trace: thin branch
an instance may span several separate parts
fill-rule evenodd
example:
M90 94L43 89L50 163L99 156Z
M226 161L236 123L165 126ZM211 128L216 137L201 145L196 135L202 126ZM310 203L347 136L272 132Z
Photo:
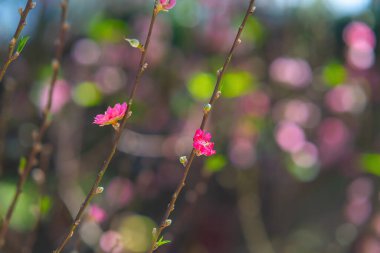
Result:
M190 168L195 157L196 153L195 149L192 149L187 163L185 167L184 173L175 191L167 208L164 216L161 222L159 228L155 232L150 249L147 253L153 253L157 248L157 241L164 230L166 228L171 224L168 220L175 207L175 204L186 183L186 181ZM247 10L244 18L240 26L232 46L222 68L218 70L217 75L217 79L214 90L209 102L211 109L221 93L220 88L220 84L224 74L232 58L233 53L238 45L241 43L240 37L242 32L249 17L253 13L255 9L254 4L255 0L251 0ZM203 131L209 117L209 111L205 111L203 117L200 127Z
M33 139L33 143L32 148L29 154L26 165L19 178L17 185L16 191L14 195L3 222L0 232L0 248L4 245L5 237L14 211L18 200L22 192L25 183L32 169L37 163L37 155L41 152L42 148L42 140L47 130L50 125L50 112L52 104L52 96L53 92L60 68L60 63L63 50L66 33L69 27L70 26L66 23L68 0L62 0L61 5L61 12L60 31L59 36L58 43L56 48L55 57L52 64L53 72L49 88L49 95L48 102L45 106L43 116L42 123L38 131L34 134Z
M67 244L74 234L74 233L79 225L86 209L97 192L100 183L104 175L108 168L110 163L114 156L123 130L124 129L131 112L131 108L133 104L133 100L142 75L147 67L147 63L145 62L148 49L155 21L159 11L157 7L158 0L155 0L154 6L150 23L149 28L144 47L144 50L141 50L141 56L137 73L134 80L131 91L128 101L128 106L120 127L118 131L116 131L112 147L107 157L99 171L90 191L89 191L76 216L65 238L62 242L54 252L55 253L60 253Z
M30 10L34 8L37 4L31 0L28 0L23 11L20 7L19 11L20 15L20 19L18 25L14 34L10 42L9 42L7 58L0 69L0 82L2 81L5 74L10 64L14 61L19 57L19 52L14 53L15 47L21 33L26 24L26 19Z

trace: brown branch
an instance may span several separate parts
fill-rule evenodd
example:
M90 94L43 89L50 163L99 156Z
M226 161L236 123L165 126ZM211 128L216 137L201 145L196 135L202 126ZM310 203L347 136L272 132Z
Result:
M50 82L49 91L49 95L48 102L45 107L44 110L42 122L38 132L35 133L33 137L33 144L27 160L26 165L21 174L18 181L16 191L13 197L10 205L8 209L0 230L0 249L4 244L4 240L14 211L18 200L22 192L25 183L32 169L37 163L37 155L41 152L42 146L41 142L47 130L50 125L50 113L52 102L52 96L55 85L58 75L60 67L60 63L64 45L65 36L69 26L66 22L68 2L68 0L62 0L61 5L61 13L60 30L58 42L56 49L55 58L52 63L53 71L52 77Z
M36 3L31 0L28 0L23 11L20 7L19 11L20 15L20 19L18 25L14 34L10 42L9 42L7 58L0 69L0 82L2 81L5 74L10 64L14 61L19 57L19 52L14 53L15 47L21 33L26 24L26 19L30 10L34 8L36 4Z
M76 216L65 238L62 242L54 252L54 253L58 253L62 251L73 235L80 223L86 209L97 192L100 183L104 175L108 168L110 163L113 158L117 148L123 129L124 129L131 112L131 108L133 104L133 100L142 75L147 67L147 63L145 61L151 37L156 18L158 14L157 4L159 0L155 0L154 6L148 32L143 50L141 50L141 56L137 73L134 80L131 91L128 101L128 106L120 127L118 131L116 131L112 147L107 157L99 171L90 191L89 191Z
M147 253L152 253L158 248L157 241L164 230L166 228L172 223L169 221L169 217L174 210L177 199L185 185L188 174L193 161L196 155L195 149L192 149L187 164L186 164L184 173L173 195L158 229L155 231L150 249ZM218 75L214 90L209 102L211 109L221 93L220 88L220 84L224 74L232 58L233 53L238 45L241 43L240 37L242 32L249 17L253 13L255 9L254 4L255 0L251 0L247 10L244 18L240 26L232 46L222 68L218 70L217 75ZM203 131L209 117L210 111L205 110L202 121L200 127Z

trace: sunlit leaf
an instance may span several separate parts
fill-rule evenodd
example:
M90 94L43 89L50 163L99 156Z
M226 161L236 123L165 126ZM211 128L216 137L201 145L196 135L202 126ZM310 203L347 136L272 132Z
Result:
M361 157L360 162L361 160L361 164L364 170L369 173L378 176L380 176L380 154L377 154L373 153L373 154L368 153L366 154L362 154Z
M336 62L332 62L328 64L323 68L323 73L322 73L325 84L331 87L337 86L341 84L345 81L347 76L347 72L344 66L343 65Z
M100 103L102 97L100 92L95 83L89 82L85 82L78 84L74 89L73 95L73 99L77 104L85 107L89 107L94 106Z
M22 38L20 39L17 47L17 52L20 53L21 53L26 45L26 44L30 37L28 36L24 37L20 37Z
M209 98L212 94L216 79L213 75L207 73L201 72L193 75L190 79L187 86L190 93L195 99L201 100L205 100Z
M170 240L164 240L163 236L161 236L161 237L156 243L157 247L159 247L163 245L167 244L171 242Z

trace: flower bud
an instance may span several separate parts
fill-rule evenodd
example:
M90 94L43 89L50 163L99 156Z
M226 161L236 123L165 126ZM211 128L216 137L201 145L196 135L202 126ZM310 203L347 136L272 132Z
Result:
M211 104L206 104L203 109L205 114L206 114L210 111L212 107Z
M104 188L102 187L97 187L96 192L95 190L95 194L101 194L104 190Z
M172 221L171 219L166 219L165 223L165 227L167 227L171 225Z
M179 159L180 163L184 166L186 166L187 162L188 161L186 156L181 156Z

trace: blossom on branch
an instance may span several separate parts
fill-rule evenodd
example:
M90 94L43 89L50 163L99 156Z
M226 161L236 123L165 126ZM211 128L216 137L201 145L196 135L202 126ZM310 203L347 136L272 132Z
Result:
M197 156L203 155L208 156L214 155L217 152L213 149L214 147L214 143L212 142L210 142L212 137L210 133L200 130L202 129L197 129L193 138L193 146L196 151Z
M159 0L157 7L157 10L160 11L167 11L173 8L176 4L176 0Z
M119 126L118 125L118 121L122 119L124 116L127 110L127 105L125 101L123 104L121 104L117 103L113 108L109 106L105 113L103 114L99 114L94 118L94 122L92 123L99 125L99 126L112 125L115 127Z

